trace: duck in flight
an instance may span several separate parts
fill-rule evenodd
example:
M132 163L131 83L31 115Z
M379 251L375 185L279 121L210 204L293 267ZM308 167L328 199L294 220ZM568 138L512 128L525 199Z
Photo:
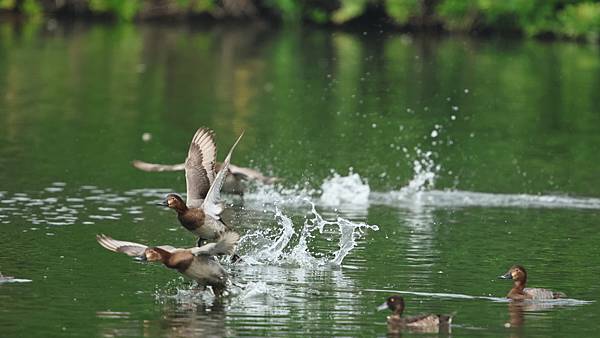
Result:
M220 191L226 176L233 151L243 135L243 132L231 148L218 173L215 175L216 147L212 130L205 128L200 128L195 134L191 142L185 164L185 170L187 193L187 202L180 196L174 193L168 194L163 202L158 205L166 206L176 211L180 224L198 237L198 246L202 246L206 241L215 240L227 231L233 231L221 218L224 207L220 199Z
M116 240L108 236L101 234L96 236L98 243L103 247L111 251L125 254L129 256L135 257L139 260L152 262L159 261L163 263L168 268L176 270L182 274L194 280L203 288L210 286L217 297L221 296L227 287L228 275L225 270L215 257L217 255L232 255L240 236L234 232L226 232L221 236L217 242L207 244L201 247L197 247L185 249L172 247L167 245L150 247L139 243Z

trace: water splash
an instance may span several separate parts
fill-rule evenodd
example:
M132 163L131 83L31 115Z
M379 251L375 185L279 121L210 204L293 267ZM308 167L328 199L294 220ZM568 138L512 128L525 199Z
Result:
M275 208L275 219L280 230L277 234L269 236L260 230L247 234L240 239L240 251L248 251L247 255L242 257L245 264L262 264L291 265L303 267L312 267L328 265L339 266L345 258L357 244L357 240L362 237L367 229L377 231L380 227L360 222L354 222L338 216L335 221L326 221L316 209L315 204L307 200L311 207L309 213L305 218L300 230L296 232L292 219L283 213L279 208ZM311 245L315 241L337 237L337 250L333 251L318 245ZM256 238L262 238L265 243L261 246L256 247ZM251 244L254 248L248 248Z
M339 206L345 204L367 205L368 203L370 188L368 184L362 180L359 174L351 172L346 176L341 176L335 172L332 178L326 179L321 186L322 193L319 201L324 205L331 206Z
M434 163L432 151L423 151L416 147L415 150L417 157L413 162L413 170L414 176L405 187L401 188L400 193L408 195L416 194L417 193L428 190L433 189L437 175L441 167L441 166Z

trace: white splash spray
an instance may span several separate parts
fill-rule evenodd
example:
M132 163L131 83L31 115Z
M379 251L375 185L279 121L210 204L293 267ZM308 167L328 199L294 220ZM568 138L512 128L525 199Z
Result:
M240 242L240 251L244 251L246 244L254 246L255 240L247 239L261 237L267 243L258 248L250 249L247 255L242 257L245 264L260 264L293 265L303 267L312 267L328 265L341 265L344 259L356 245L358 239L362 237L366 229L377 231L380 227L360 222L354 222L338 216L335 221L328 221L323 218L316 209L314 203L306 200L312 206L309 214L304 220L302 227L299 231L294 230L294 225L290 217L286 216L278 207L275 211L275 218L281 230L274 236L270 236L259 230L244 236ZM337 250L332 252L327 250L319 251L311 247L310 243L325 233L334 237L338 236Z

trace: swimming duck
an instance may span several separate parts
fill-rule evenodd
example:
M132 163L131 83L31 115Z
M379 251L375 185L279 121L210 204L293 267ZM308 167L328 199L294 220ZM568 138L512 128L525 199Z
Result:
M185 164L185 171L187 191L187 202L178 195L173 193L167 195L165 200L158 204L176 210L181 225L191 232L199 237L197 245L201 246L208 240L216 239L225 232L233 230L220 219L224 208L220 200L220 191L227 173L232 153L244 133L242 133L230 150L219 171L215 176L215 168L216 146L214 140L214 133L209 129L200 127L193 137Z
M215 295L220 298L226 288L228 278L225 270L214 256L227 254L232 255L240 236L234 232L226 232L221 236L217 242L207 244L201 247L197 247L185 249L168 246L161 246L149 247L139 243L116 240L108 236L101 234L96 236L98 243L103 247L111 251L124 253L143 261L161 261L167 268L175 269L182 274L198 282L201 287L211 286Z
M10 276L4 276L0 271L0 283L10 282L14 280L14 277Z
M527 274L525 268L519 265L514 265L509 269L507 273L498 277L502 279L510 279L514 280L513 288L507 293L507 298L515 300L534 299L532 300L565 298L567 296L563 293L541 288L526 288Z
M444 332L449 332L452 320L452 315L426 314L422 314L414 316L401 317L405 307L403 298L399 295L392 295L382 304L377 308L379 311L389 309L394 313L387 317L388 329L388 333L393 334L400 333L401 330L406 329L412 331L430 333L438 333L440 330Z

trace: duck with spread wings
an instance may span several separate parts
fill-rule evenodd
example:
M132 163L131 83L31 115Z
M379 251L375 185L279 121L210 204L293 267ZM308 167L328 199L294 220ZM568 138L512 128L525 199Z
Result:
M214 141L214 134L210 129L200 128L195 134L191 142L187 158L185 162L185 170L187 193L187 201L177 194L173 193L167 195L164 201L160 204L176 211L180 224L198 237L198 246L202 246L206 241L217 240L223 233L233 230L220 218L224 208L220 198L220 192L227 174L232 153L243 135L243 132L231 148L218 173L215 174L216 152L216 145Z
M182 274L198 282L201 287L211 286L216 296L221 296L226 288L228 279L228 274L219 262L215 257L217 255L232 255L240 236L234 232L227 232L222 234L217 242L207 244L203 246L185 249L172 247L167 245L150 247L139 243L116 240L108 236L101 234L96 236L96 239L101 246L111 251L116 252L123 253L129 256L135 257L140 260L149 262L160 261L168 268L176 270Z

